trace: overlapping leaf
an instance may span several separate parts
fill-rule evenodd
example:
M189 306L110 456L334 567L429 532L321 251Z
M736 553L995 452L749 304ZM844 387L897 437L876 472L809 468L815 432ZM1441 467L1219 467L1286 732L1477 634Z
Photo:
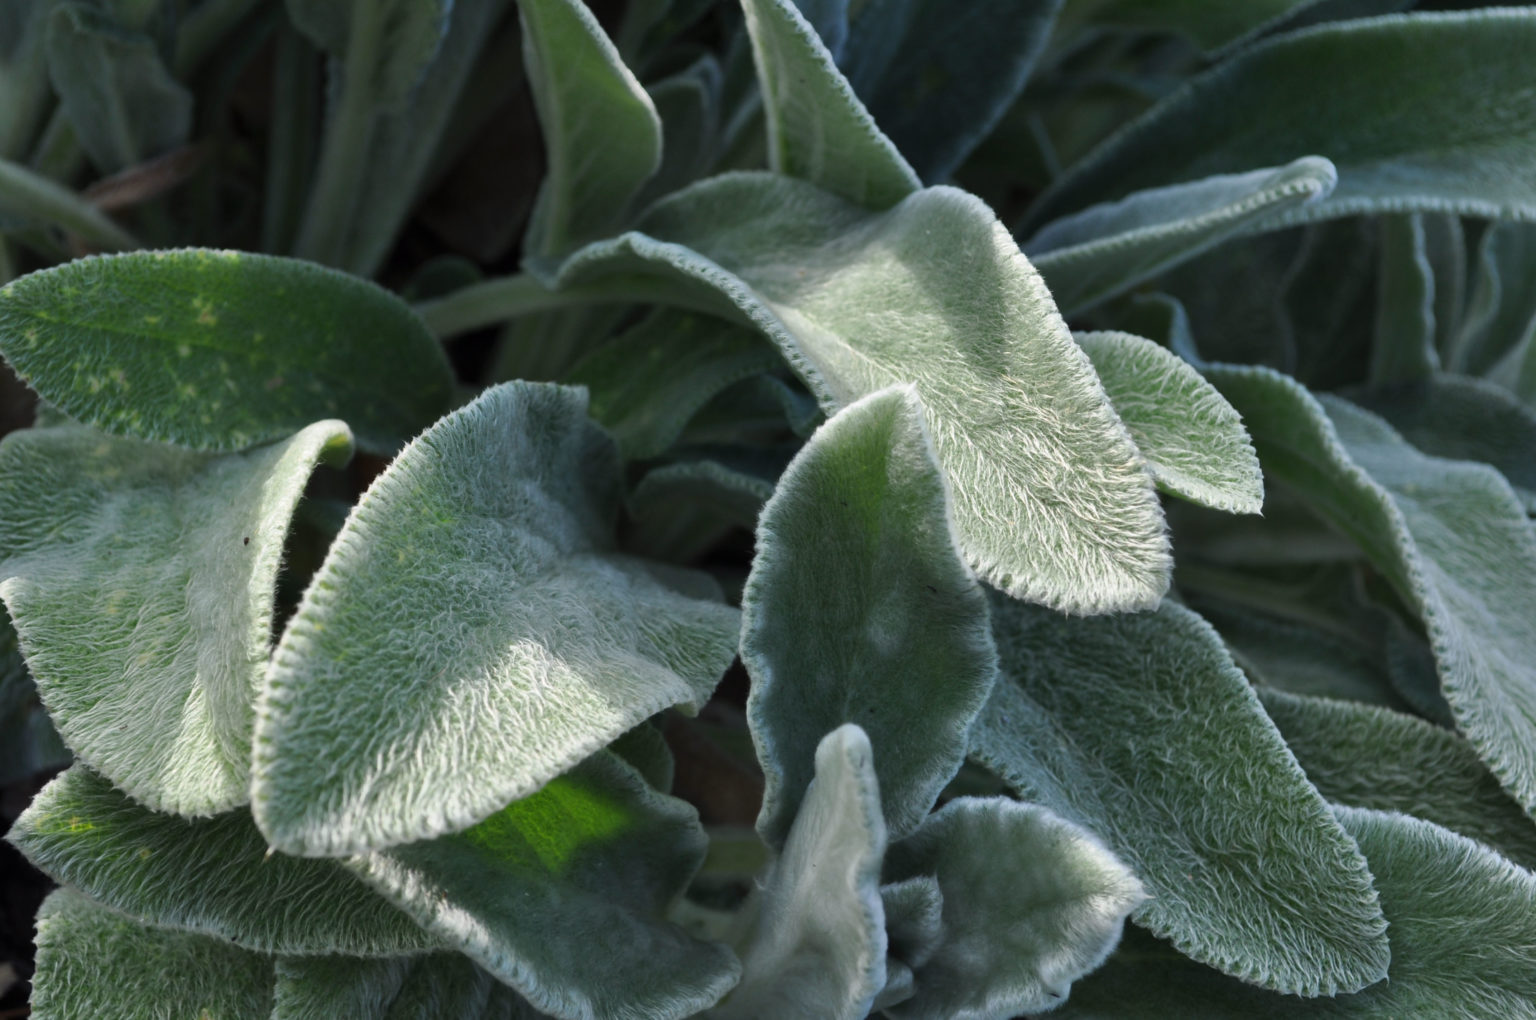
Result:
M1195 615L1169 602L1152 613L1080 621L998 598L992 610L1003 674L972 734L972 753L1022 794L1096 834L1136 874L1151 897L1133 916L1191 956L1261 986L1297 994L1322 995L1359 989L1384 977L1388 956L1385 927L1364 860L1303 774L1214 632Z
M885 985L887 939L879 881L887 837L870 742L858 725L849 723L825 735L816 749L815 778L800 806L783 851L766 880L756 922L743 950L743 979L724 1002L709 1014L713 1020L751 1020L772 1016L814 1016L834 1020L861 1020Z
M343 855L465 829L544 783L654 713L674 704L701 704L733 657L738 615L720 602L681 595L639 561L610 552L621 486L613 444L587 417L582 391L544 384L512 383L493 388L416 439L374 483L344 526L274 654L257 712L252 809L273 845L300 855Z
M142 925L90 901L74 890L58 889L43 904L38 913L36 971L32 979L31 1016L43 1020L69 1020L86 1017L144 1018L168 1015L217 1018L221 1020L269 1020L273 1006L273 960L214 938Z
M831 52L790 0L742 0L753 48L767 122L769 166L776 171L807 180L855 204L874 209L888 209L922 186L915 172L879 128L837 68Z
M1198 372L1175 354L1143 338L1124 333L1098 332L1078 334L1076 339L1092 361L1112 405L1124 423L1158 483L1169 492L1202 505L1234 513L1258 513L1265 498L1259 463L1238 414Z
M511 990L461 954L439 953L370 960L341 956L280 958L276 963L276 982L272 1020L427 1020L432 1017L459 1020L535 1020L541 1015Z
M1528 811L1536 808L1536 672L1530 653L1536 646L1536 536L1517 497L1499 473L1484 465L1429 457L1416 450L1379 418L1337 397L1313 398L1294 381L1266 369L1212 368L1206 374L1245 417L1266 471L1297 486L1316 511L1355 540L1423 623L1435 654L1442 688L1458 725L1504 786Z
M668 902L683 890L703 858L706 840L692 807L652 791L635 771L605 751L462 833L351 858L347 865L426 929L448 941L543 1012L567 1020L662 1020L691 1016L715 1002L736 981L740 966L725 945L700 942L660 918Z
M1331 801L1353 807L1402 812L1435 823L1490 846L1524 868L1536 865L1536 822L1504 792L1465 739L1448 730L1404 714L1372 706L1293 695L1261 688L1259 692L1267 712L1313 783Z
M742 659L753 679L747 712L767 783L758 828L771 846L783 844L813 776L820 738L845 723L858 723L872 746L885 823L893 840L916 829L964 759L969 726L989 693L997 668L984 595L951 538L948 494L924 425L921 403L911 388L891 388L856 401L826 422L786 470L759 519L756 553L743 597Z
M1274 995L1201 967L1150 938L1126 939L1125 951L1075 988L1072 1000L1057 1014L1067 1020L1161 1019L1169 1016L1270 1017L1280 1020L1376 1020L1387 1017L1530 1017L1536 991L1536 877L1477 844L1429 822L1387 812L1339 808L1339 817L1366 855L1391 927L1392 959L1389 979L1353 995L1306 1001Z
M547 171L523 245L529 255L557 257L616 228L632 198L661 165L662 125L652 100L627 67L587 6L580 0L519 0L523 29L524 60L544 136Z
M1436 344L1436 281L1427 250L1428 241L1421 214L1381 218L1382 237L1375 330L1370 371L1371 382L1376 385L1397 385L1423 381L1440 367Z
M924 405L938 458L953 492L956 533L968 560L983 579L1015 595L1083 613L1151 605L1167 585L1168 552L1149 476L1042 284L1007 233L978 200L950 188L918 192L885 213L869 213L803 182L775 175L735 174L708 180L656 205L632 234L591 246L569 259L556 282L561 287L651 275L726 299L774 341L829 411L895 383L915 383Z
M62 735L77 755L137 800L155 809L198 815L223 811L247 801L250 772L252 704L273 639L273 598L282 550L297 503L318 462L345 460L351 440L342 422L313 424L287 441L238 454L211 455L109 436L74 424L11 434L0 449L0 593L9 609L39 691Z
M1536 12L1514 9L1393 16L1327 24L1275 38L1244 50L1179 89L1111 137L1062 176L1032 209L1026 228L1033 229L1061 215L1148 188L1276 164L1314 153L1328 158L1338 167L1339 183L1328 199L1296 208L1278 219L1295 222L1376 210L1429 209L1492 217L1536 218L1536 182L1523 170L1536 156L1536 99L1526 86L1526 56L1536 41Z
M1247 0L1239 5L1220 0L1069 0L1068 11L1072 21L1084 20L1096 25L1180 33L1208 51L1233 45L1284 20L1294 13L1316 5L1320 0Z
M0 355L47 401L75 419L117 434L172 442L199 449L232 450L282 438L321 418L345 418L363 449L388 455L447 409L452 379L446 359L418 318L400 300L372 284L304 262L236 252L185 249L88 258L26 276L0 290Z
M890 848L886 875L934 875L943 891L942 937L933 957L914 966L915 995L887 1010L896 1020L1005 1020L1018 1014L1047 1010L1064 1001L1071 983L1100 964L1118 942L1127 914L1147 897L1128 869L1090 834L1041 807L1001 798L958 798L928 819L918 831Z
M6 837L42 871L113 909L154 925L213 936L252 951L287 954L345 954L356 957L392 956L432 950L442 944L360 882L337 861L305 860L272 853L245 809L207 819L192 820L151 811L134 803L83 766L75 765L44 788Z
M438 51L446 34L453 0L377 0L361 5L348 0L285 0L289 19L318 47L345 62L362 61L368 65L355 74L349 69L348 80L366 82L368 92L382 106L394 106L404 101L420 82L423 74Z
M1022 246L1046 281L1057 304L1068 315L1075 314L1203 252L1244 229L1254 229L1292 209L1328 197L1338 178L1332 163L1320 157L1306 156L1283 166L1229 174L1216 174L1199 181L1147 189L1050 222Z

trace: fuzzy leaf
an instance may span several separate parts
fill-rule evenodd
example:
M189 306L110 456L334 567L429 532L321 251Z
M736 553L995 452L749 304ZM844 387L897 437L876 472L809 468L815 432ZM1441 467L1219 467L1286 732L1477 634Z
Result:
M1328 800L1353 807L1402 812L1439 824L1500 851L1513 862L1530 869L1536 862L1536 823L1502 789L1467 742L1453 732L1404 714L1377 707L1294 695L1260 688L1259 693L1268 713L1311 780Z
M271 1020L426 1020L534 1020L541 1016L512 990L459 953L438 953L369 960L343 956L287 957L276 961L275 1005Z
M668 902L685 887L704 857L706 839L692 807L651 790L637 772L605 751L462 833L351 858L347 865L430 932L443 938L545 1013L567 1020L658 1020L692 1015L715 1002L736 980L739 965L723 944L699 942L660 918Z
M844 67L853 86L885 133L927 183L944 182L1000 120L1019 94L1050 36L1062 0L1024 0L1000 9L993 5L956 4L938 0L865 0L853 22Z
M297 260L234 252L183 250L88 258L25 276L0 290L0 355L46 400L71 417L112 433L212 450L239 449L284 437L320 418L345 418L364 450L388 455L447 409L452 382L451 369L437 344L404 302L371 283Z
M345 62L354 58L367 60L372 64L366 79L370 94L386 107L401 104L418 85L444 40L454 0L369 0L361 5L357 0L285 0L291 22L318 47Z
M47 45L49 72L62 109L83 148L100 171L107 175L160 155L186 142L192 128L193 101L190 92L172 77L151 37L116 23L108 13L89 3L65 2L53 4L48 18Z
M1390 16L1320 25L1253 45L1197 77L1120 130L1059 178L1030 211L1029 230L1064 214L1148 188L1281 163L1313 153L1331 159L1338 169L1338 185L1327 199L1300 206L1270 222L1298 222L1375 211L1439 210L1489 217L1536 218L1536 178L1522 170L1536 158L1536 97L1527 86L1527 56L1536 42L1536 11L1514 9Z
M133 798L157 810L203 816L246 803L250 777L252 704L273 640L273 601L282 550L297 503L318 462L345 461L351 440L342 422L315 423L285 442L239 454L209 455L109 436L73 425L12 433L0 447L0 594L9 609L41 697L72 751Z
M662 124L663 143L660 166L636 197L634 207L643 208L656 199L691 183L706 174L718 158L722 73L720 66L713 56L706 54L682 71L648 87L648 91Z
M1501 375L1514 371L1536 331L1536 289L1531 286L1536 277L1536 224L1506 221L1490 223L1483 234L1473 286L1462 321L1446 358L1448 368L1471 375Z
M759 519L755 558L742 599L741 657L753 680L746 710L766 782L758 829L770 846L782 846L813 776L819 739L844 723L858 723L872 746L885 823L893 840L916 830L965 758L967 731L990 691L997 669L985 595L953 544L947 488L933 454L920 400L909 386L884 390L849 405L823 425L786 469Z
M886 213L869 213L805 183L775 175L733 174L703 182L656 205L633 232L578 252L562 269L557 284L567 286L620 274L654 275L728 302L773 340L829 412L897 382L917 385L940 462L951 488L959 544L980 577L1012 594L1077 612L1103 612L1152 604L1166 587L1169 562L1160 509L1134 447L1036 273L980 200L953 189L932 188L913 195Z
M1315 510L1356 541L1424 625L1436 658L1442 689L1459 727L1504 786L1529 811L1536 810L1536 621L1536 536L1515 494L1498 473L1485 465L1428 457L1416 451L1382 420L1340 398L1325 396L1315 399L1294 381L1266 369L1210 368L1206 374L1245 416L1266 471L1299 487Z
M933 874L921 874L881 885L880 890L888 940L888 971L891 957L910 967L920 967L931 959L942 943L944 931L943 914L943 893L938 880Z
M216 1020L269 1020L273 1004L273 959L206 936L144 926L107 909L70 889L57 889L45 900L37 915L37 950L30 1016L39 1020L72 1020L89 1017L111 1017L126 1020L157 1020L170 1015Z
M855 204L876 210L888 209L922 186L915 172L878 127L834 63L833 55L790 0L741 0L752 45L767 122L769 166L776 171L811 182Z
M1003 674L972 735L972 753L1020 793L1094 833L1134 872L1151 896L1133 916L1191 956L1250 982L1292 994L1326 995L1363 988L1385 976L1388 957L1385 927L1365 862L1306 778L1210 627L1189 611L1165 602L1157 612L1080 621L997 598L992 611Z
M103 779L78 764L47 785L6 836L40 870L112 908L154 925L211 935L247 949L268 953L385 956L426 951L441 944L361 883L337 861L299 859L271 852L246 810L238 810L208 819L192 820L151 811L132 802Z
M1125 424L1161 488L1196 503L1232 513L1259 513L1265 498L1260 466L1239 415L1199 373L1174 353L1143 338L1124 333L1102 332L1077 334L1077 340L1091 360L1115 410Z
M1073 21L1086 20L1095 25L1150 31L1174 32L1185 36L1208 52L1235 45L1285 21L1290 15L1318 4L1320 0L1250 0L1237 4L1224 0L1069 0L1066 16Z
M652 100L625 64L592 13L581 0L517 0L522 19L524 61L544 137L547 170L524 242L525 251L535 257L557 257L616 229L636 193L662 165L662 124Z
M1382 237L1374 340L1371 357L1370 378L1373 385L1395 385L1422 381L1440 367L1435 344L1435 279L1426 248L1427 242L1421 214L1381 217Z
M827 1020L862 1020L886 982L885 962L887 943L879 879L887 838L870 743L858 725L848 723L827 734L816 747L816 775L803 800L782 853L765 881L756 924L743 949L743 980L710 1015L711 1020L753 1020L757 1018L813 1016Z
M614 446L586 417L583 392L547 384L509 383L489 390L421 435L374 481L335 540L273 656L257 710L252 808L264 833L278 849L307 856L357 853L465 829L544 783L664 707L701 704L733 658L738 614L716 601L684 597L656 578L643 562L611 552L620 483Z
M935 956L914 968L915 996L887 1010L895 1020L1005 1020L1018 1014L1047 1010L1065 1000L1071 982L1100 965L1118 941L1127 915L1147 897L1135 877L1090 834L1041 807L1001 798L957 798L927 820L915 834L891 847L886 864L886 875L932 874L943 891L943 935Z
M713 317L661 308L639 324L600 347L572 369L567 381L589 387L591 416L613 435L625 459L647 459L661 454L676 440L696 412L730 385L779 366L783 362L776 350L751 332Z
M1052 296L1065 315L1079 313L1209 249L1243 230L1253 229L1291 209L1325 198L1334 188L1338 175L1329 160L1309 155L1288 164L1240 173L1215 175L1195 182L1147 189L1049 223L1022 246L1049 286Z
M1172 1016L1271 1018L1278 1020L1379 1020L1410 1017L1511 1018L1531 1016L1536 987L1536 877L1476 843L1430 823L1398 814L1340 807L1337 814L1367 857L1392 929L1391 978L1355 994L1320 1000L1300 1000L1263 991L1202 967L1148 937L1127 938L1123 952L1075 988L1072 1001L1055 1015L1067 1020L1160 1020Z

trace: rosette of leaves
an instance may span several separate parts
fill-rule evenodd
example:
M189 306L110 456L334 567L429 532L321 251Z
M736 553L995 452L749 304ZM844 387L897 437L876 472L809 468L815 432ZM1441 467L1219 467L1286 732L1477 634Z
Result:
M1536 18L1523 9L1440 12L1407 3L855 2L633 0L604 25L580 0L35 3L0 13L0 355L42 400L36 423L0 441L0 712L7 776L53 776L7 837L61 886L39 912L32 1015L265 1017L856 1018L866 1017L1536 1015L1536 528L1536 106L1529 68ZM475 185L517 140L514 179Z

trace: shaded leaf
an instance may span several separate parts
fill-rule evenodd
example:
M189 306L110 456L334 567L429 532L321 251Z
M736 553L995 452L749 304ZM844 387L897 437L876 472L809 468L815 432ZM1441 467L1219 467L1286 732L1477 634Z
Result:
M958 5L937 0L866 0L851 25L845 69L854 88L884 132L927 183L944 182L999 121L1020 93L1051 33L1062 0L1024 0L1000 9L992 5Z
M1066 18L1110 27L1180 33L1208 52L1236 45L1286 20L1295 13L1317 5L1320 0L1250 0L1237 4L1224 0L1069 0Z
M937 877L932 874L919 874L880 885L880 892L885 918L889 952L888 961L895 959L910 967L920 967L926 963L940 947L944 934L943 911L943 893Z
M1381 217L1382 238L1374 338L1370 374L1372 385L1397 385L1426 379L1440 367L1436 345L1436 312L1435 277L1429 259L1422 215Z
M943 892L943 936L933 958L914 966L915 996L888 1010L897 1020L1007 1020L1017 1014L1050 1009L1064 1000L1073 981L1100 965L1117 943L1127 915L1147 897L1134 875L1090 834L1044 808L1003 798L959 798L946 805L906 840L891 845L886 874L934 874Z
M591 416L613 435L625 459L644 459L657 456L671 446L697 411L730 385L777 367L782 361L776 350L750 331L712 317L684 311L661 309L591 353L571 370L567 381L589 388Z
M638 773L604 751L461 833L352 858L347 865L433 934L448 941L543 1012L568 1020L660 1020L691 1015L715 1002L736 980L739 965L723 944L698 942L661 918L667 903L682 891L704 857L705 837L693 807L650 790Z
M213 450L238 449L284 437L320 418L344 417L364 450L388 455L447 409L453 379L445 356L415 314L395 296L365 281L297 260L234 252L185 250L87 258L29 275L0 290L0 353L31 387L70 417L113 433Z
M1044 278L1063 314L1073 315L1193 257L1242 231L1257 229L1291 209L1327 198L1338 178L1332 163L1318 156L1305 156L1284 166L1212 176L1197 181L1141 190L1117 201L1103 203L1048 223L1022 246Z
M1453 732L1389 709L1300 696L1260 688L1258 692L1268 713L1311 780L1328 800L1352 807L1401 812L1435 823L1490 846L1524 868L1536 863L1536 823L1502 789L1467 742Z
M1386 975L1388 955L1385 927L1365 862L1302 772L1208 624L1171 602L1152 613L1078 621L998 598L992 610L1003 675L972 734L972 753L1025 797L1092 831L1134 872L1151 896L1133 916L1193 957L1256 984L1293 994L1326 995L1365 987Z
M384 107L399 105L414 91L444 41L454 0L373 0L361 3L354 0L285 0L290 21L318 47L344 62L356 59L369 62L366 75L348 79L367 81L369 93Z
M583 392L547 384L511 383L492 388L421 435L372 483L338 536L274 653L258 705L252 790L256 820L275 847L305 856L357 853L464 829L537 788L641 721L672 704L701 704L733 658L738 614L717 601L685 597L656 579L644 562L611 552L621 484L612 442L586 418Z
M87 2L58 2L50 8L47 36L49 74L64 112L80 144L100 171L109 174L162 154L186 142L192 127L193 96L170 74L152 37L115 22L107 12Z
M626 547L642 555L685 564L704 554L732 530L752 530L762 507L773 491L773 478L744 466L706 457L679 461L650 470L638 483L628 501L628 510L636 525L626 537Z
M1467 259L1466 242L1460 218L1452 214L1440 213L1419 213L1424 235L1424 254L1433 275L1433 313L1435 324L1435 340L1438 357L1443 362L1453 348L1455 338L1462 324L1466 299L1467 275Z
M109 436L72 424L13 433L0 446L0 587L44 703L71 749L131 797L155 809L202 816L246 803L250 778L252 702L273 641L274 595L280 560L297 503L317 463L344 461L350 452L349 434L339 421L318 422L282 443L238 454L209 455Z
M424 955L367 960L341 956L280 958L276 963L275 1006L271 1020L431 1020L438 1017L459 1020L533 1020L541 1016L512 990L460 954L436 953Z
M1442 689L1459 727L1508 791L1529 811L1536 807L1536 672L1530 653L1536 646L1536 537L1516 496L1499 474L1485 465L1424 456L1376 416L1336 397L1314 398L1294 381L1267 370L1211 366L1206 374L1244 415L1266 471L1299 487L1314 509L1355 540L1409 608L1421 618L1435 653Z
M1125 424L1157 482L1165 490L1196 503L1232 513L1258 513L1264 502L1263 479L1259 464L1239 415L1199 373L1176 354L1143 338L1124 333L1098 332L1076 334L1077 340L1091 360L1117 414Z
M1072 1000L1057 1014L1067 1020L1183 1016L1246 1018L1372 1020L1391 1017L1530 1017L1536 996L1536 952L1536 877L1475 843L1430 823L1398 814L1340 807L1337 814L1366 855L1392 929L1391 978L1356 994L1306 1001L1274 995L1202 967L1148 937L1126 938L1124 952L1075 988Z
M1523 358L1536 327L1536 241L1536 225L1519 222L1495 221L1487 226L1479 246L1479 258L1463 320L1446 361L1449 369L1471 375L1504 375L1506 382Z
M151 811L132 802L103 779L78 764L46 786L6 836L32 863L60 882L85 892L98 902L150 924L213 936L253 951L288 954L346 954L350 956L389 956L433 950L441 943L361 883L337 861L305 860L271 852L246 810L238 810L208 819L192 820Z
M609 749L642 775L651 786L662 793L670 792L675 774L675 762L670 748L657 725L649 721L640 724L625 733L609 745Z
M746 708L766 783L758 829L769 846L782 846L813 776L820 738L845 723L858 723L872 747L885 824L893 840L916 830L965 758L967 733L997 674L985 595L953 544L947 491L928 438L920 400L908 386L884 390L849 405L820 428L786 469L759 519L755 558L742 599L741 657L753 680Z
M40 1020L69 1020L86 1017L113 1017L125 1020L152 1020L169 1015L211 1018L215 1020L268 1020L273 1005L273 960L210 937L144 926L94 903L73 890L58 889L45 900L38 914L36 972L32 979L31 1016Z
M705 175L716 161L720 130L722 71L713 55L705 54L686 69L648 87L648 92L660 118L663 138L661 163L635 200L635 208L641 208Z
M938 458L951 487L959 543L980 577L1013 594L1077 612L1101 612L1151 604L1166 587L1169 553L1151 483L1131 442L1040 281L999 223L979 201L954 189L934 188L913 195L886 213L871 214L805 183L775 175L733 174L703 182L656 205L633 232L573 255L560 272L560 287L636 275L659 277L730 303L773 340L829 412L894 383L914 383L922 399Z
M592 13L581 0L518 0L522 20L524 61L544 137L547 169L524 241L524 250L531 256L556 257L614 230L637 192L662 164L662 125L652 100L624 63Z
M1277 220L1297 222L1371 211L1436 210L1491 217L1536 218L1536 179L1520 171L1536 157L1536 99L1526 86L1526 56L1536 42L1536 11L1515 9L1391 16L1321 25L1253 45L1197 77L1120 130L1059 178L1030 211L1028 230L1061 215L1143 189L1284 162L1314 153L1331 159L1339 171L1338 185L1327 199L1298 207Z
M858 205L874 209L888 209L922 186L915 172L878 127L834 62L833 55L790 0L741 0L751 38L767 124L769 165L772 170L805 180Z
M860 727L850 722L825 735L816 749L815 778L805 795L782 852L764 884L755 924L742 950L743 974L741 982L709 1016L715 1020L753 1020L764 1017L816 1016L832 1020L861 1020L886 982L885 961L887 945L879 883L887 836L870 744Z

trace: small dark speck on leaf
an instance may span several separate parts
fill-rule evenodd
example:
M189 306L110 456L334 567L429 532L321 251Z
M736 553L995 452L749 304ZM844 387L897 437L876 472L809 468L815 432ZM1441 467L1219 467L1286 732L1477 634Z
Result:
M249 536L243 537L243 543L241 544L248 546L250 542Z

